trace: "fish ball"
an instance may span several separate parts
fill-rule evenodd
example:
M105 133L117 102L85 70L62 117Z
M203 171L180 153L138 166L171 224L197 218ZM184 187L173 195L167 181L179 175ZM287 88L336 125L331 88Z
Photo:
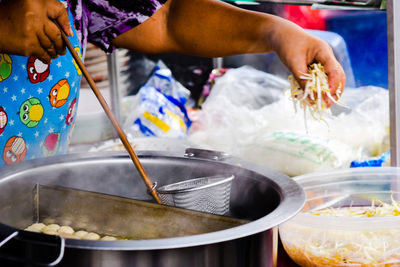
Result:
M60 228L61 227L57 224L51 224L46 226L42 229L43 233L45 231L53 231L57 232Z
M50 235L58 235L58 232L52 229L48 229L44 228L46 229L42 230L42 234L43 233Z
M74 239L78 239L80 238L74 235L75 234L70 234L62 232L60 232L62 233L58 232L59 236L66 238Z
M100 238L100 236L98 234L90 232L91 233L89 233L83 237L83 239L92 240L99 240Z
M99 240L108 241L116 241L117 239L117 238L110 236L105 236L103 237Z
M78 238L82 238L88 234L88 232L86 231L81 230L76 232L75 231L75 236L80 237Z
M58 231L60 234L63 233L72 235L74 232L74 230L69 226L61 226Z
M25 230L33 232L40 232L46 225L42 223L35 223L31 225L25 229Z

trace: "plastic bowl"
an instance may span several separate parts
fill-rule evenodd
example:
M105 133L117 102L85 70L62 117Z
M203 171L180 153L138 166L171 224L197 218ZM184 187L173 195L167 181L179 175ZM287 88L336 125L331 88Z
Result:
M294 178L305 190L307 198L306 203L302 211L292 219L279 226L280 238L287 253L299 266L400 266L400 216L370 217L338 217L313 215L309 212L326 208L345 208L370 207L374 198L376 206L380 201L392 204L391 196L395 201L400 202L400 168L390 167L381 168L362 168L303 175Z

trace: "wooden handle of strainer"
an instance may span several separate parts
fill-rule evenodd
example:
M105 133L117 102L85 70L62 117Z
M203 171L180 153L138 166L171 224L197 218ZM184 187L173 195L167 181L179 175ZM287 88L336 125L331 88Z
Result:
M129 142L124 132L115 118L112 112L101 93L95 84L95 83L87 71L79 56L77 54L61 27L57 24L59 26L62 36L62 38L73 57L89 84L94 93L101 105L111 122L117 132L122 143L126 149L130 156L133 162L153 197L158 204L161 204L161 201L154 187L154 185L146 173L137 156Z

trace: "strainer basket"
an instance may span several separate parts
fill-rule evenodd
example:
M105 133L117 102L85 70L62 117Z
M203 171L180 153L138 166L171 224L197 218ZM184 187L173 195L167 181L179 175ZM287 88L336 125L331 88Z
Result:
M213 176L197 178L163 186L157 189L160 198L163 204L182 208L205 212L221 215L228 213L229 209L231 183L234 178L233 174L229 176L223 175L217 175Z

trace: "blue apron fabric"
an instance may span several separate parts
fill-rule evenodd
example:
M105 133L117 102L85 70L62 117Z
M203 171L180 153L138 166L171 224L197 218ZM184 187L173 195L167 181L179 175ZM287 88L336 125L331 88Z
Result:
M34 57L28 57L4 54L0 54L0 148L1 154L0 167L5 164L12 164L26 160L66 153L71 131L74 125L74 119L78 102L81 73L68 50L66 55L53 60L51 64L45 64ZM73 28L74 36L68 38L77 52L81 55L83 51L76 33ZM72 16L69 11L70 24L74 25Z

